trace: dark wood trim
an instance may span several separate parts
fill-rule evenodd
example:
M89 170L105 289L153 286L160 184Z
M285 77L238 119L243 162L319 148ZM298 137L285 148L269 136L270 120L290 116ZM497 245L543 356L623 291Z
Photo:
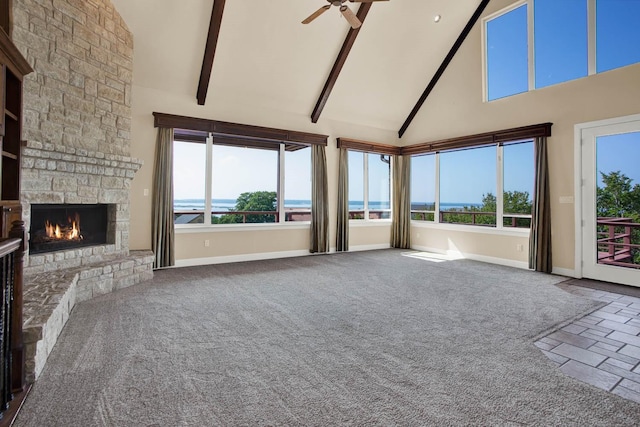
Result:
M6 66L10 68L14 74L22 75L26 75L34 71L28 62L17 48L12 42L6 32L0 27L0 59L6 56L7 61L1 61L6 62Z
M406 131L431 92L438 82L441 77L461 46L475 24L487 6L490 0L482 0L474 13L464 28L431 80L423 93L398 132L401 139Z
M551 131L552 123L542 123L542 124L520 127L485 133L465 136L431 142L422 143L401 147L401 155L413 155L437 152L448 150L474 147L540 137L547 137L551 136Z
M261 141L253 139L248 139L240 137L220 136L215 136L213 143L215 145L221 145L241 147L248 147L278 151L281 143L282 142L270 141ZM208 135L208 132L190 131L180 129L176 129L174 132L174 140L177 141L193 143L206 143ZM285 150L290 152L299 150L308 147L310 144L285 143Z
M12 34L13 14L12 0L0 0L0 26L11 39Z
M211 77L212 71L217 45L224 9L225 0L214 0L209 28L204 55L199 82L197 92L197 99L198 105L204 105L206 100L207 93Z
M390 145L373 142L344 138L337 138L337 148L345 148L349 150L390 155L397 155L401 154L401 147Z
M341 49L324 86L311 116L311 121L316 124L326 104L334 86L344 65L362 26L357 29L350 28ZM356 16L363 24L373 3L361 3Z
M307 145L327 145L328 136L319 134L256 126L205 119L166 114L162 113L154 112L154 126L178 129L183 129L195 131L211 132L214 137L233 137L240 138L244 141L252 140L256 141L278 143L287 143Z

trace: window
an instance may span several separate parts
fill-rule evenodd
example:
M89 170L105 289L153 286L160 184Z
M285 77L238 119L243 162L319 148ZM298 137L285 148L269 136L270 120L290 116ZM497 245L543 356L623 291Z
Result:
M174 224L200 224L204 223L204 217L206 173L206 145L202 144L178 141L174 141L173 148L174 160L173 158Z
M488 101L528 91L528 46L527 23L527 5L524 4L491 20L486 23L486 40L487 81Z
M540 88L588 76L588 31L587 0L536 0L534 9L535 47L535 88Z
M430 154L411 157L411 219L421 221L434 221L434 214L436 210L436 154Z
M446 152L440 154L440 214L441 222L486 225L496 225L496 146L490 146Z
M533 140L526 140L509 143L454 150L433 154L412 156L412 174L411 189L412 221L432 221L436 223L465 224L503 228L529 228L531 221L531 211L534 180L534 161Z
M390 173L391 161L390 156L371 153L365 154L368 164L368 209L369 219L389 219L391 210L390 183Z
M285 221L311 221L311 147L305 147L292 151L285 151L285 177L284 194L284 199Z
M534 144L532 140L508 144L503 145L503 197L502 201L503 209L503 227L522 227L529 228L531 224L531 216L532 200L534 185Z
M174 221L175 225L196 224L281 223L287 221L310 221L311 166L310 148L305 146L262 143L251 146L225 145L216 143L212 137L205 141L192 142L174 141Z
M279 151L271 150L219 145L214 144L212 157L211 212L212 224L247 223L258 223L277 222L278 169L279 157ZM231 215L229 211L246 212L266 211L270 213L260 214L252 214L242 213Z
M391 213L390 180L390 156L371 153L365 153L353 151L348 151L349 175L349 207L350 219L389 219Z
M638 23L640 19L640 1L624 0L596 0L596 68L598 73L640 62L640 27Z
M490 101L528 91L553 85L640 62L640 28L637 24L640 20L640 0L522 0L514 5L484 19L483 31L485 68L485 99Z

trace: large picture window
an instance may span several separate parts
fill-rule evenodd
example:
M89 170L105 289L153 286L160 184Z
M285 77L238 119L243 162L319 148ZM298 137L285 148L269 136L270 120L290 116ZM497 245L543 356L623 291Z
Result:
M411 176L411 189L412 221L431 221L437 223L462 224L501 228L530 228L532 197L534 181L534 156L532 139L531 140L446 151L434 154L412 156Z
M204 141L174 141L174 221L175 225L194 224L205 225L263 223L283 223L289 221L309 221L311 216L311 163L309 147L275 143L246 146L224 143L218 145L213 137Z
M632 0L523 0L483 19L483 35L485 87L485 100L491 101L622 67L640 62L640 51L637 47L640 43L640 1Z

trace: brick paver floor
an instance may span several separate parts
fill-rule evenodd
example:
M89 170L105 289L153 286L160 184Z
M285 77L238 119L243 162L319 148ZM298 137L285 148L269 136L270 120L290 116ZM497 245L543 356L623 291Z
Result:
M601 308L540 339L534 343L563 373L576 379L640 403L640 298L568 284L559 285L568 292L608 303Z

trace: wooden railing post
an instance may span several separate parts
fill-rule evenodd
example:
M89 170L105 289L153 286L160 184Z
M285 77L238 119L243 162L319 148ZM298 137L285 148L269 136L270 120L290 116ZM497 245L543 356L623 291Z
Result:
M26 249L26 233L24 221L13 221L11 229L9 233L9 238L16 238L21 240L20 248L15 254L15 269L11 326L11 385L13 393L22 392L25 387L25 364L23 336L23 269L24 257Z
M615 241L614 243L615 235L615 228L613 225L609 225L608 229L609 239L608 253L611 258L611 260L615 260Z

